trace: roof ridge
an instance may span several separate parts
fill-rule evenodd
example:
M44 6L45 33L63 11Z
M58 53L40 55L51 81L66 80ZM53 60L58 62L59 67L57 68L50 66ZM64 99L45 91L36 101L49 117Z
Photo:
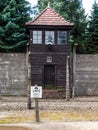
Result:
M34 20L32 20L33 22L41 16L47 9L47 8L51 8L49 7L47 7L39 13L39 16L38 14Z
M64 25L69 26L74 24L69 22L64 18L57 12L52 8L48 6L46 8L39 13L39 15L35 16L37 17L32 20L26 23L26 25L35 25L33 24L37 25L35 24L40 25ZM58 20L58 21L56 24L55 18L59 19ZM47 15L47 13L49 13L50 11L50 15Z
M35 21L37 19L46 11L47 7L39 13L34 19L26 23L27 24L31 23Z
M50 7L51 10L63 20L64 22L69 23L68 20L67 22L65 18L64 18L58 13L53 9Z

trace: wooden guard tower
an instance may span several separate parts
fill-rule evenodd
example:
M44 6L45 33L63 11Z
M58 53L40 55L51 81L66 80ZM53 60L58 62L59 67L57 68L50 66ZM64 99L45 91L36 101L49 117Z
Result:
M31 84L32 86L36 84L43 86L43 89L46 90L57 90L58 88L61 89L66 89L66 60L67 56L70 56L69 34L69 33L73 26L73 23L68 22L51 8L49 7L47 7L33 20L29 22L26 23L26 27L29 32L30 37L30 41L29 50L30 54L31 72Z

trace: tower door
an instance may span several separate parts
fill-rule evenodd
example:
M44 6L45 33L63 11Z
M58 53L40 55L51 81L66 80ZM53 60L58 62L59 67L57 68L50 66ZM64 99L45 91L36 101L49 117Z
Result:
M50 88L51 89L55 87L55 65L45 65L44 68L44 82L45 88Z

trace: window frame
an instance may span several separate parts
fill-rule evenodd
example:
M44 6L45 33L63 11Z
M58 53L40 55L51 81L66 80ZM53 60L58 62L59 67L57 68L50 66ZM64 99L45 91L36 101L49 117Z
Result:
M67 45L67 31L65 30L57 30L57 45ZM66 37L62 39L59 40L65 40L65 43L62 43L58 41L60 34L59 36L59 32L65 32L66 34L61 36L61 37L64 36Z
M41 45L43 40L43 30L32 30L32 42L34 45ZM34 40L37 42L34 42ZM35 34L34 34L35 31ZM36 35L34 36L34 35ZM36 36L36 38L35 37ZM41 36L39 37L39 36Z
M32 28L30 35L32 36L30 36L32 41L30 42L34 45L47 45L46 42L46 37L45 39L46 35L46 32L53 32L54 33L53 40L53 44L51 45L67 45L69 40L68 41L69 34L67 30L63 29L53 29L55 30L51 29L35 29L33 30ZM66 43L62 44L58 43L58 32L65 32L66 33L65 36L66 34L65 39L66 37L65 42ZM34 42L34 38L33 32L36 31L37 31L37 34L39 30L40 33L41 31L41 38L39 39L40 41L41 42ZM38 37L38 33L37 36L38 39ZM35 39L36 41L36 37ZM37 41L39 40L37 39Z
M55 45L55 30L45 30L44 34L45 32L44 39L44 43L45 45L49 44L47 41L47 36L49 37L50 36L50 45L52 43L52 45ZM52 33L53 31L53 37L51 37ZM52 39L51 38L53 38L53 43L51 41ZM50 33L48 34L46 35L46 33ZM48 40L49 40L49 39L48 38Z

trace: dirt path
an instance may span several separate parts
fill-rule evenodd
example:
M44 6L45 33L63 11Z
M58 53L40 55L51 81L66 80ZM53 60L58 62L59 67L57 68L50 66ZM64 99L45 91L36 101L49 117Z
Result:
M12 124L3 126L1 127L0 125L0 130L98 130L98 122L42 122L38 123L28 123L18 124L20 123L16 124Z

